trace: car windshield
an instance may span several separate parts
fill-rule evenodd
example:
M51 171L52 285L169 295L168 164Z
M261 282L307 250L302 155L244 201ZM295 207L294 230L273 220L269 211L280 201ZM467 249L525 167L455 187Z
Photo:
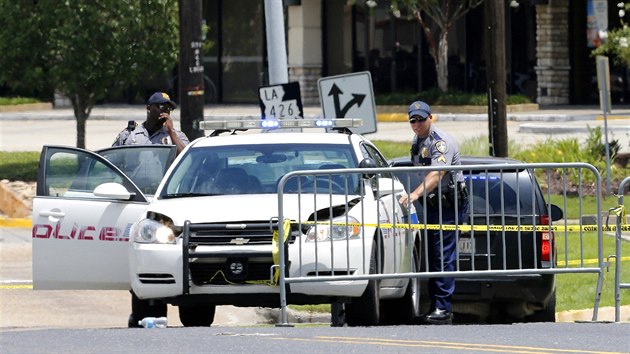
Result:
M172 172L160 197L169 198L214 195L253 194L276 194L280 179L287 173L302 170L312 170L338 168L355 168L358 164L350 144L275 144L273 145L240 145L207 147L190 149ZM324 192L322 187L329 185L334 178L341 179L342 187L346 182L343 175L324 176L316 181L310 180L311 189L316 182L318 191ZM347 175L348 190L357 190L358 176ZM298 184L296 177L286 182L284 192L295 192L289 184ZM308 191L309 181L299 181L300 191ZM332 193L344 193L344 187L336 189L333 188Z

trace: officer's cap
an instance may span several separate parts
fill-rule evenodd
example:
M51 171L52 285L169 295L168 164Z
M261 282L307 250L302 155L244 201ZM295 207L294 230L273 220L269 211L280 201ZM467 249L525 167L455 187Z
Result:
M422 101L415 101L409 106L408 113L408 117L410 118L414 116L420 116L422 120L423 119L427 119L432 113L431 114L431 109L429 105Z
M168 103L171 107L171 109L175 109L177 106L175 102L171 100L168 94L163 92L155 92L149 99L147 102L148 105L155 104L161 104Z

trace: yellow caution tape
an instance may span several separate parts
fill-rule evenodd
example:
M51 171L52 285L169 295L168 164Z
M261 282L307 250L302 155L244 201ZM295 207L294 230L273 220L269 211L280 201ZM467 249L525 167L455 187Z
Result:
M279 242L279 230L273 230L272 247L272 255L275 266L279 265L279 255L280 245L284 245L290 233L290 227L291 223L289 219L285 219L282 224L283 232L283 242ZM277 285L279 278L279 266L274 269L273 281L273 285Z
M623 205L618 205L618 206L609 210L609 214L614 214L620 220L626 220L626 213L625 206Z
M595 232L600 228L596 225L551 225L553 226L545 225L460 225L418 224L398 224L386 223L376 224L372 223L368 224L336 222L323 221L321 222L302 222L302 224L312 225L316 224L321 225L371 227L409 229L416 230L414 229L441 230L478 231L494 231L498 232L505 231L513 232L520 231L534 231L543 232L547 231L562 232ZM617 231L617 225L601 226L602 231L607 232L613 232ZM622 224L619 230L627 232L630 231L630 224Z

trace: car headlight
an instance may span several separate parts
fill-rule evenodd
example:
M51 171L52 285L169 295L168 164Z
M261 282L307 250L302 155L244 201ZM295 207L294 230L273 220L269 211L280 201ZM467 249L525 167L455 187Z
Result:
M175 243L175 235L172 228L160 222L150 219L143 219L137 223L132 227L131 234L135 242L140 243L160 243L162 244Z
M356 224L360 224L356 218L348 216L340 216L342 217L337 217L332 220L333 225L331 226L329 221L327 222L322 222L309 228L306 234L306 241L313 241L342 240L357 238L360 236L361 227ZM355 225L348 225L353 224Z

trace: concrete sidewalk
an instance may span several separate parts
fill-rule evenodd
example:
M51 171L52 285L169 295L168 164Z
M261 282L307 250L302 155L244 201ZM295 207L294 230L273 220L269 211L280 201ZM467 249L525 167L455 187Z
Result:
M507 113L507 121L532 122L557 122L598 120L603 118L603 114L599 106L554 106L511 112ZM71 107L57 108L49 108L49 106L44 106L40 109L15 110L6 112L0 111L0 120L74 120L74 114ZM138 105L108 104L104 105L98 105L93 108L89 119L94 120L117 120L144 119L146 115L145 105ZM204 109L204 116L208 119L219 119L225 116L249 116L256 118L260 117L260 106L253 104L223 104L219 105L206 105ZM452 107L444 106L432 106L434 115L441 121L487 121L488 117L486 113L473 113L476 109L472 109L468 112L457 109L449 111ZM377 106L377 113L379 122L406 121L406 106L395 106L394 110L398 109L398 114L392 112L392 106ZM630 106L621 106L613 108L611 113L607 115L610 120L619 119L630 120ZM321 106L304 106L304 113L307 118L321 117L322 113ZM179 117L179 110L174 110L173 117Z

